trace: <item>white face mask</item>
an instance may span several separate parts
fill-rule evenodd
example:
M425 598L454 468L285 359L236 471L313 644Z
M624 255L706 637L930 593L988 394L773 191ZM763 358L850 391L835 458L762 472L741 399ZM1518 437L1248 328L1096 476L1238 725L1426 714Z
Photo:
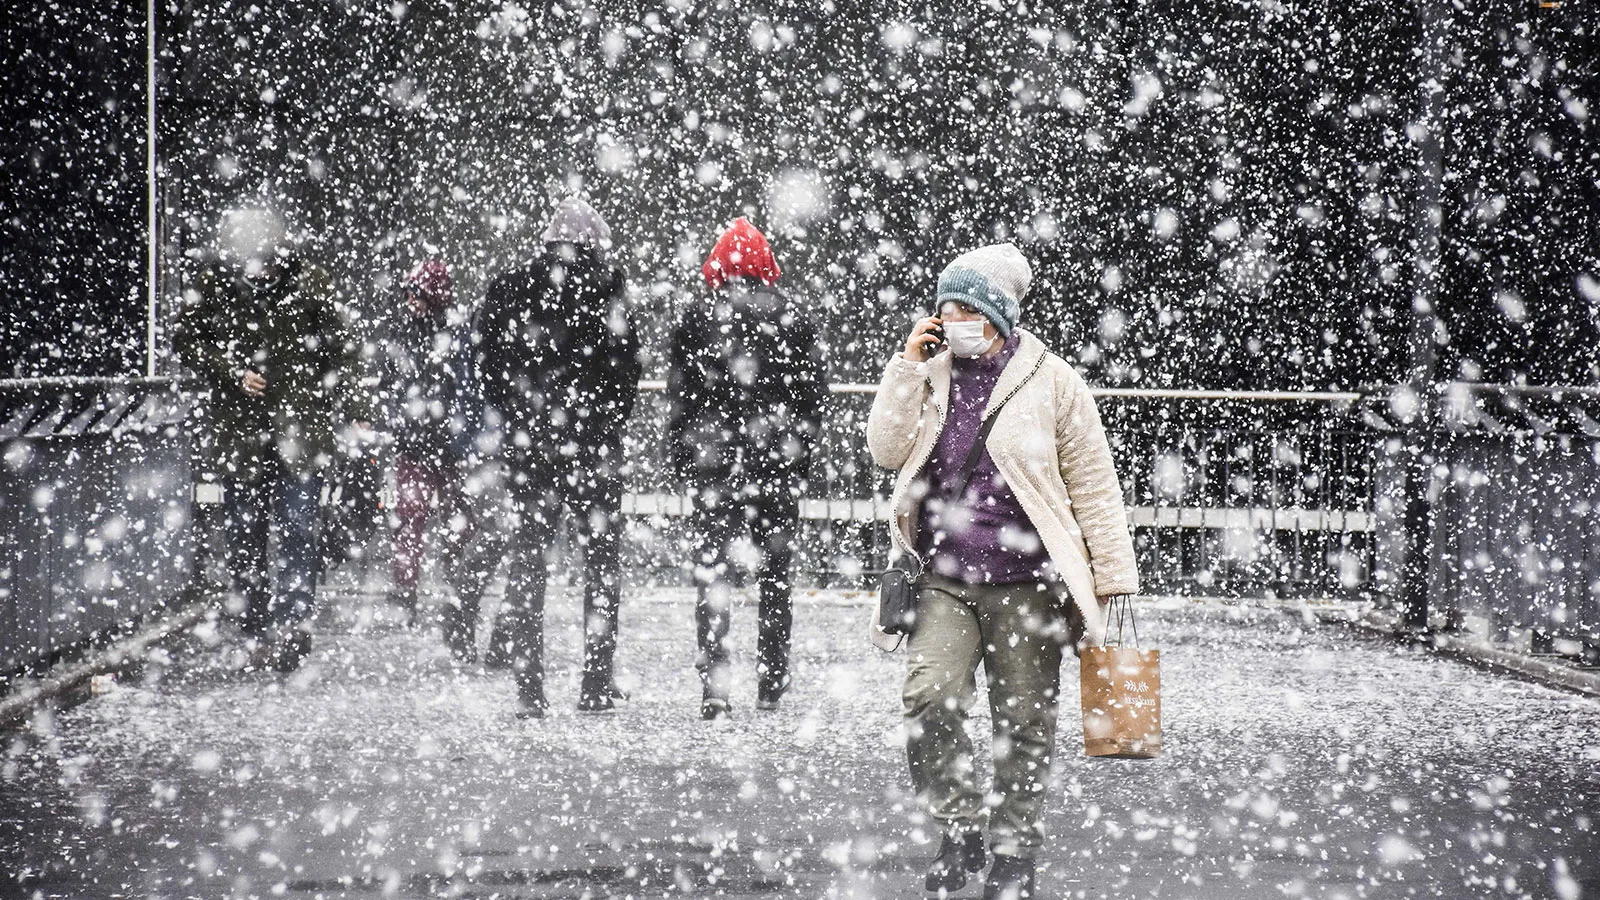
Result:
M993 339L984 337L984 331L987 324L986 320L980 320L946 322L942 325L948 346L955 355L962 358L975 358L984 354L993 343Z

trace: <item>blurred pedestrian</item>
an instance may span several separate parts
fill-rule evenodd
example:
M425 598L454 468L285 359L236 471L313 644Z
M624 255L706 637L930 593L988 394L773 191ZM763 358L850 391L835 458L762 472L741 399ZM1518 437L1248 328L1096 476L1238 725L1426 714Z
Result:
M266 209L245 209L226 214L219 229L222 245L219 262L201 273L175 324L174 344L181 361L199 376L206 410L198 442L204 468L222 485L228 566L235 588L244 594L243 625L251 640L250 667L294 671L312 648L309 627L318 561L319 503L324 473L334 454L336 416L342 401L348 418L366 419L353 370L358 347L327 274L296 251L281 218Z
M394 441L396 490L393 526L393 600L408 613L408 622L415 624L419 575L430 523L449 582L473 530L472 507L463 500L463 484L468 457L479 428L478 395L472 372L473 351L465 319L454 307L453 283L448 268L442 260L431 259L417 265L406 277L399 292L399 308L375 344L380 372L379 396L384 402L386 424ZM476 610L463 610L458 600L445 611L446 636L456 657L467 662L476 657L471 625L476 622Z
M620 513L623 475L622 430L635 402L641 369L634 323L626 307L624 274L609 261L611 231L597 210L579 198L563 200L542 236L543 248L528 265L495 278L475 321L479 372L485 398L504 423L503 449L516 510L509 547L506 601L490 639L490 662L510 662L518 681L520 717L542 717L547 707L543 656L547 557L566 509L570 533L576 536L585 556L585 651L578 707L584 711L607 711L625 697L615 684L614 665L620 598Z
M928 891L954 892L986 864L981 822L987 818L994 863L987 877L986 899L1034 897L1034 860L1043 839L1040 817L1054 748L1062 648L1103 642L1106 605L1113 596L1137 591L1137 572L1122 492L1094 400L1076 370L1016 323L1033 274L1021 252L1009 243L975 249L958 257L939 275L936 315L917 322L902 352L889 361L869 416L867 441L876 463L898 471L892 501L894 550L923 564L903 698L911 776L921 801L944 835L940 849L925 878ZM965 721L976 697L975 671L984 667L993 726L993 794L978 785Z
M827 390L814 315L776 288L781 271L765 236L742 217L721 235L701 269L711 295L686 309L675 327L668 349L668 392L671 409L666 439L673 471L692 495L691 527L703 542L696 556L698 669L702 682L702 718L713 719L731 714L729 652L725 645L731 607L733 544L749 530L759 553L758 709L774 709L790 685L792 583L789 571L810 451L817 439Z

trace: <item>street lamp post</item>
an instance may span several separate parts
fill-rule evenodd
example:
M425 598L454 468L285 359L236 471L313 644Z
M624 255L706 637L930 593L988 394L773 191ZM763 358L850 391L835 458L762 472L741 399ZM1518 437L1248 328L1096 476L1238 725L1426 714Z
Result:
M147 0L146 9L146 169L147 283L146 376L153 377L157 375L157 338L159 287L159 255L156 120L157 13L156 0Z
M1436 387L1437 325L1442 255L1442 210L1444 98L1448 77L1449 5L1438 0L1429 0L1418 5L1422 65L1417 120L1411 128L1417 155L1412 231L1415 242L1406 386L1404 512L1405 549L1399 596L1402 625L1408 631L1424 634L1428 630L1431 557L1433 553L1433 482L1441 448Z

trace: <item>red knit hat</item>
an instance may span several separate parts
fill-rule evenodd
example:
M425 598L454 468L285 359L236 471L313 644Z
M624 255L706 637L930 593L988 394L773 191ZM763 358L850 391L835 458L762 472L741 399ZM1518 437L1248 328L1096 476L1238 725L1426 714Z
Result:
M447 309L453 301L453 288L452 279L445 263L437 259L430 259L419 264L407 275L406 286L415 290L418 295L431 312L437 313Z
M769 286L777 282L781 272L766 237L745 218L740 217L720 236L703 266L702 273L708 285L714 289L721 287L728 278L741 276L757 278Z

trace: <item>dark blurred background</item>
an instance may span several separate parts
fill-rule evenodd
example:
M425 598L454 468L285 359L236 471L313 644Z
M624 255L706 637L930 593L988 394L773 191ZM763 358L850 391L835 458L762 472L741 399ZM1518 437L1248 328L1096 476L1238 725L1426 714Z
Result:
M954 252L1003 237L1022 244L1038 275L1023 320L1100 386L1353 389L1405 380L1416 298L1436 301L1439 378L1587 385L1600 381L1600 162L1593 122L1600 64L1593 3L1339 3L972 4L595 2L208 2L157 4L160 299L164 319L212 248L217 217L226 209L264 203L282 212L369 325L395 306L393 282L422 256L446 258L466 298L529 253L555 198L580 189L611 219L648 333L658 336L678 304L700 302L699 262L720 228L741 213L769 231L787 277L820 317L835 380L873 380ZM0 122L0 375L133 374L145 368L145 3L51 4L29 1L0 10L6 116Z

